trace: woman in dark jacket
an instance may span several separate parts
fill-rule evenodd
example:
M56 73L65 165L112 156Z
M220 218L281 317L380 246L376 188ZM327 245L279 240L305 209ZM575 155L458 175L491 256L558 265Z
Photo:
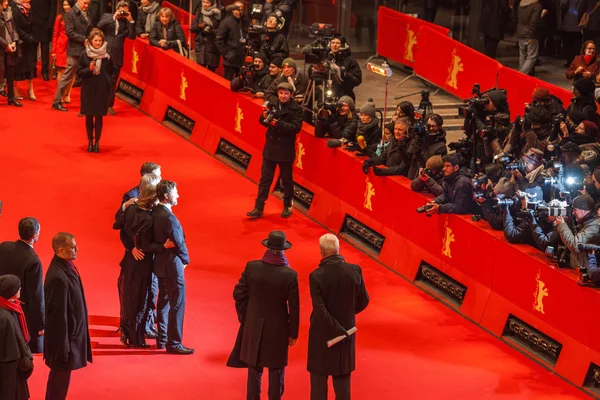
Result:
M581 54L575 57L566 72L566 77L575 81L587 78L595 78L599 70L598 58L596 44L590 40L585 42L582 48Z
M30 10L31 9L30 0L15 0L18 12L14 12L13 16L19 37L19 39L23 42L19 51L20 55L15 70L15 82L28 80L28 98L32 101L36 101L33 86L33 78L35 78L37 73L36 67L37 61L37 50L34 45L33 36L33 25ZM20 94L15 86L16 98L20 100Z
M158 13L156 21L150 35L150 44L165 50L171 49L183 55L187 52L186 41L183 30L180 25L175 19L172 11L168 8L162 8Z
M13 13L12 9L8 4L8 0L1 0L0 15L0 76L6 79L7 94L3 94L8 97L8 105L12 105L20 107L22 104L15 98L14 87L14 77L15 67L17 63L17 44L19 41L19 37L13 17Z
M221 19L221 12L215 3L215 0L202 0L201 5L196 10L190 31L196 34L194 51L195 49L196 62L200 65L214 72L219 65L220 55L215 43L216 30Z
M342 96L338 101L340 106L333 112L324 109L319 112L315 129L315 136L323 139L326 135L330 138L339 139L343 139L348 142L355 142L358 125L358 116L355 111L355 104L351 97L347 96Z
M111 78L112 64L110 56L107 52L107 43L104 39L103 33L99 29L94 28L88 37L88 45L82 53L79 59L79 64L77 74L82 80L81 87L81 106L80 113L86 116L86 128L88 139L88 152L99 152L99 142L102 132L103 118L106 114L111 86Z
M136 21L136 34L140 37L146 39L148 38L152 30L157 19L157 15L160 9L160 5L158 2L151 0L142 0L141 5L138 10L138 15Z

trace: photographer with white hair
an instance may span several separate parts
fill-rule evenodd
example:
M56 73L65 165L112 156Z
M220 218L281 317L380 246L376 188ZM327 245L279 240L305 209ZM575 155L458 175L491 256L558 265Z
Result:
M327 400L328 377L332 376L334 390L337 399L350 400L351 374L355 367L355 335L348 331L356 326L356 315L365 309L369 303L369 298L362 275L362 269L357 265L346 263L343 256L339 255L339 239L334 235L329 233L322 236L319 241L322 259L317 269L310 274L309 283L313 309L310 320L307 369L311 374L311 400ZM327 342L339 336L346 336L343 340L329 347Z

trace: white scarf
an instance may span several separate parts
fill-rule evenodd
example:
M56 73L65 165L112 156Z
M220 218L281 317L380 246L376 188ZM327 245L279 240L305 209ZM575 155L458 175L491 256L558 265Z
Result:
M111 59L107 51L107 42L104 42L100 48L96 49L91 44L86 47L86 53L89 58L95 61L95 66L94 75L99 75L101 67L102 61L103 58Z

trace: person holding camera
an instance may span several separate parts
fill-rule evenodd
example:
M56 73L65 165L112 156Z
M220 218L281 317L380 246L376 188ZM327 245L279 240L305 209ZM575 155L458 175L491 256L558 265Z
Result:
M588 259L587 255L583 252L579 252L577 248L578 244L600 244L600 218L596 212L595 208L595 204L591 196L585 194L579 196L574 199L572 204L573 212L573 216L576 223L575 231L573 233L565 221L564 217L557 217L555 224L561 239L570 252L570 265L572 268L587 267Z
M332 61L339 69L339 79L333 79L332 90L336 97L348 96L355 100L354 88L360 85L362 81L362 71L355 59L351 57L350 48L345 38L338 33L330 40L330 53Z
M564 245L561 240L560 236L557 229L554 225L557 217L551 216L538 217L534 215L529 222L529 225L535 245L540 250L545 252L548 247L550 246L556 249L560 246ZM547 203L547 207L552 208L564 208L568 205L566 203L556 199Z
M260 98L264 98L265 93L273 81L279 77L282 73L282 69L283 59L278 57L274 57L268 65L268 73L265 73L258 81L257 87L257 91L254 93L254 97Z
M327 137L335 139L341 139L348 142L356 142L356 134L358 127L358 117L355 111L355 104L352 98L348 96L343 96L339 98L336 108L333 110L323 107L318 111L317 122L315 128L315 136L321 138Z
M476 132L472 133L478 135L476 150L474 157L479 160L483 165L488 164L493 160L492 156L501 152L499 143L503 143L508 133L510 124L510 115L509 108L505 91L501 90L492 90L482 95L484 104L482 109L478 102L474 106L473 115ZM465 120L465 125L469 121ZM466 126L465 129L470 128Z
M108 108L107 113L110 115L115 115L114 106L116 90L119 76L124 61L124 44L126 39L135 40L135 22L129 10L129 6L127 0L122 0L117 3L117 9L114 15L108 14L104 14L101 18L98 24L98 28L103 31L108 46L107 50L111 57L113 67L111 74L111 90L109 95Z
M542 107L546 109L550 115L552 119L561 115L563 115L567 112L564 108L562 100L555 96L551 94L547 88L540 87L536 88L532 96L532 105Z
M506 177L502 177L495 186L490 178L473 189L476 189L475 197L475 201L480 208L479 212L481 216L489 225L494 230L503 230L505 222L505 214L510 214L511 210L506 205L500 206L497 199L512 199L517 191L516 183ZM478 189L484 193L477 192Z
M225 8L228 14L219 25L216 35L215 43L223 59L224 73L224 78L231 81L239 71L244 62L244 47L246 43L243 32L242 20L244 5L242 1L237 1Z
M394 130L394 134L386 150L381 155L364 161L362 169L366 175L372 167L375 176L406 175L410 162L410 157L407 151L409 145L408 126L404 121L398 120L395 125ZM386 168L374 168L379 165L384 165Z
M429 158L426 163L425 168L419 170L419 175L411 181L411 190L416 192L427 191L437 197L443 194L443 189L440 183L441 179L441 174L443 167L443 160L441 156L436 155Z
M288 82L279 83L277 88L278 98L269 104L269 110L265 110L259 117L259 122L267 128L265 145L263 151L263 160L257 198L254 209L246 214L253 219L263 217L264 205L268 197L273 180L276 167L279 166L280 176L284 194L284 207L281 218L289 218L292 214L292 205L294 192L293 171L293 164L295 157L295 151L296 135L301 131L303 119L303 111L300 105L291 99L295 89Z
M451 153L443 157L444 164L443 167L444 176L443 181L443 193L432 201L426 204L426 212L428 216L435 214L467 214L472 212L473 208L473 188L471 180L464 169L460 167L463 160L455 153Z
M447 154L446 139L446 133L443 128L443 118L438 114L433 113L425 117L426 128L424 136L417 134L411 141L408 151L411 157L411 161L408 173L408 178L412 180L418 176L419 172L425 165L428 159L435 155L443 156Z
M292 86L296 101L301 103L304 95L306 93L308 85L308 79L304 73L298 72L296 61L291 58L286 58L282 64L282 72L281 76L273 80L271 84L265 93L264 100L271 102L277 99L278 95L278 87L280 83L288 83Z
M251 68L245 66L242 73L235 76L233 80L230 83L230 88L233 92L248 91L254 94L258 93L262 90L259 86L261 81L266 76L268 76L268 71L265 67L268 59L264 54L257 53L253 60ZM263 96L254 96L258 98Z
M262 50L267 56L267 62L275 58L279 58L286 59L289 55L289 48L286 36L279 31L283 25L283 21L275 14L271 14L266 20L265 25L266 33L261 36L262 44Z
M215 72L219 65L220 59L219 51L215 43L216 34L221 18L221 10L217 7L216 0L203 0L196 9L190 30L191 33L195 33L194 44L196 63L213 72Z
M600 286L600 268L598 265L597 259L594 251L588 253L588 263L586 272L589 280L594 286Z

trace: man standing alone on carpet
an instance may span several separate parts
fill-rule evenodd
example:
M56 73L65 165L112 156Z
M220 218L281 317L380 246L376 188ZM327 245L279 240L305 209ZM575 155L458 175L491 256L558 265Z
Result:
M269 368L269 381L268 396L269 400L280 400L284 391L284 370L288 363L288 347L296 344L299 328L299 308L298 273L290 268L284 252L293 246L286 239L285 232L273 231L262 243L267 249L261 261L249 261L233 292L238 319L241 324L235 346L229 359L227 365L231 367L248 367L247 400L260 400L262 374L265 367Z
M70 382L71 371L86 367L88 362L92 362L92 355L90 338L88 326L88 314L84 291L79 273L73 261L76 259L78 250L74 235L62 231L53 237L52 246L55 253L47 272L44 286L46 309L46 323L44 355L46 364L50 369L46 392L46 400L62 400L66 399Z
M38 240L40 233L40 225L36 218L26 217L19 222L19 240L12 242L4 242L0 244L0 275L12 274L18 277L21 283L21 292L20 299L23 303L22 306L30 336L29 347L32 353L43 353L44 314L43 274L41 262L34 250L33 246Z
M152 210L154 243L166 243L169 238L176 246L164 252L156 253L154 260L154 272L158 279L159 291L157 308L158 330L157 348L161 349L166 348L167 353L186 355L194 353L193 349L183 346L182 341L184 316L186 299L185 294L185 286L184 269L190 262L183 229L179 221L172 211L172 207L178 204L179 196L176 183L168 180L162 180L157 186L157 197L160 203Z
M334 234L325 234L320 239L320 250L322 259L318 268L309 275L309 284L313 308L310 320L307 368L311 375L311 400L327 400L328 376L332 376L336 400L347 400L351 399L350 392L351 373L355 368L355 335L347 335L347 331L356 326L355 316L366 308L369 302L369 298L362 275L361 269L358 265L348 264L339 253L339 240ZM337 336L348 336L340 342L329 347L327 342Z

